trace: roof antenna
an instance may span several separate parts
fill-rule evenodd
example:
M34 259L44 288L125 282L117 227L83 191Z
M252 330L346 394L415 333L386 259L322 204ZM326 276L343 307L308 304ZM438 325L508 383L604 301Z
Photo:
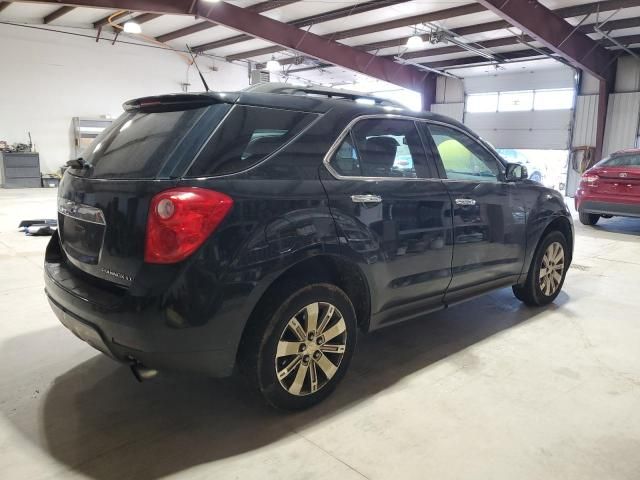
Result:
M192 60L192 62L195 66L198 72L205 89L206 93L207 92L211 91L196 61L192 50L189 46L188 43L186 46L191 56Z

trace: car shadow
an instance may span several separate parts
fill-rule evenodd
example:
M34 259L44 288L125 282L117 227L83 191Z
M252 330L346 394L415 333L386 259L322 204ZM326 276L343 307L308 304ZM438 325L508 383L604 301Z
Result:
M258 395L251 393L240 377L217 380L169 374L139 385L125 368L100 355L77 364L77 354L62 347L52 348L60 337L59 328L52 328L13 338L4 344L0 352L0 360L6 368L13 368L5 362L16 362L18 352L27 352L34 346L49 346L50 365L45 370L27 369L20 378L20 385L31 385L40 377L50 373L51 378L39 379L50 386L41 395L27 401L20 399L19 414L10 410L11 402L0 402L0 413L28 439L68 469L98 480L155 479L191 468L255 450L283 439L313 424L320 423L369 399L415 372L426 369L471 346L503 331L534 320L540 313L559 308L569 300L563 292L552 306L544 308L526 308L515 300L509 290L502 290L442 312L361 337L350 370L336 392L323 403L307 411L295 413L278 412L264 405ZM464 368L464 360L453 360L456 368Z
M580 232L589 235L590 231L592 237L594 232L623 234L633 236L640 236L640 218L620 217L614 217L610 219L601 218L595 226L585 226Z

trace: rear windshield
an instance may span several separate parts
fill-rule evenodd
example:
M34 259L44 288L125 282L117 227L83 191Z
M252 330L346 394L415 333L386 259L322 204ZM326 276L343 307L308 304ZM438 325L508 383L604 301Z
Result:
M104 132L95 140L83 155L84 161L92 167L74 171L75 174L93 178L134 179L167 178L181 174L190 163L230 108L230 104L217 104L203 107L180 110L153 112L146 112L138 110L124 113Z
M634 153L632 154L618 155L606 158L599 162L598 166L617 167L631 167L640 168L640 153Z
M218 175L239 172L255 165L280 148L299 133L315 119L316 115L311 113L278 109L236 105L231 111L228 116L199 156L187 175L193 177Z

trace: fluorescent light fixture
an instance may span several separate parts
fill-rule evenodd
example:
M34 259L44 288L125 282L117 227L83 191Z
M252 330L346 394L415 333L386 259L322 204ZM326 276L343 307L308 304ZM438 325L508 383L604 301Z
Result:
M275 72L279 70L281 66L279 62L273 57L266 63L266 69L270 72Z
M375 105L375 100L366 98L356 98L356 102L361 104L370 105Z
M123 28L124 32L132 34L140 34L142 31L141 25L136 22L131 20L128 21L123 24Z
M424 42L423 41L421 36L416 34L415 34L408 38L408 39L406 43L407 48L413 50L418 49L422 47Z

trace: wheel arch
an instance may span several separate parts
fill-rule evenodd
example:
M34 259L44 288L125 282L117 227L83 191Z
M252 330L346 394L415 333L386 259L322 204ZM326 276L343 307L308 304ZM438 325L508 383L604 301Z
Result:
M527 252L523 269L517 285L522 285L526 280L537 250L540 244L549 232L554 231L558 231L565 236L569 250L568 255L568 266L570 266L574 251L574 232L571 220L567 215L555 214L545 223L540 222L535 230L536 233L530 236L527 244L532 246L527 248Z
M358 326L362 331L367 331L369 327L371 304L371 296L368 282L362 270L353 262L340 256L327 254L319 254L295 263L279 274L263 292L248 318L241 336L238 351L238 355L242 354L247 338L253 333L254 329L259 328L262 324L260 316L265 309L269 309L271 300L296 283L302 286L312 283L324 282L333 284L342 289L350 299L354 307Z
M542 233L537 243L536 248L537 249L539 244L546 236L546 235L552 231L558 231L563 234L566 240L569 251L568 254L568 265L570 265L572 260L574 247L573 230L570 220L564 216L557 216L550 221Z

